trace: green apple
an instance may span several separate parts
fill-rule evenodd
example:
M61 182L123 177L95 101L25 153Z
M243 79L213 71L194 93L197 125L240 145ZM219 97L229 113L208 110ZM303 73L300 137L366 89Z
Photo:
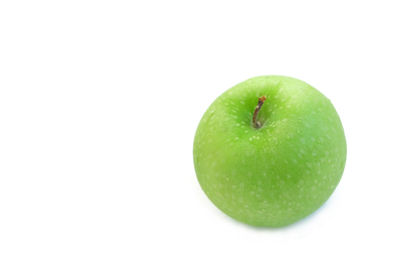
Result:
M256 226L278 227L288 225L302 219L316 210L328 199L340 181L346 161L346 142L343 128L339 116L329 99L307 83L293 78L281 76L263 76L250 79L235 86L224 93L213 102L202 118L197 129L194 142L194 164L198 180L203 190L211 201L226 214L242 222Z

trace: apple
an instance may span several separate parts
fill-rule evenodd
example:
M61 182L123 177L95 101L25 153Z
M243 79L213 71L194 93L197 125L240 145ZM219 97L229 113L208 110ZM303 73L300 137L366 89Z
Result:
M210 200L221 210L234 219L254 226L279 227L291 224L307 216L319 208L332 194L339 182L343 173L346 159L346 142L343 128L339 117L330 100L317 90L306 83L297 79L281 76L261 76L244 81L225 92L214 101L203 116L196 131L193 150L195 171L201 187Z

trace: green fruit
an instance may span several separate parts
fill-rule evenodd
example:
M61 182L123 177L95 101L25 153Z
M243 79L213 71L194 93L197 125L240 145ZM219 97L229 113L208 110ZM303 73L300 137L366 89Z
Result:
M292 78L280 76L263 76L250 79L235 86L224 93L213 102L200 121L194 141L194 163L198 181L210 200L226 214L242 222L257 226L279 227L291 224L314 212L328 199L341 179L346 159L346 143L343 129L339 116L330 101L316 89L302 81ZM253 122L253 118L258 101L261 96L267 97L264 103L259 105L259 111Z

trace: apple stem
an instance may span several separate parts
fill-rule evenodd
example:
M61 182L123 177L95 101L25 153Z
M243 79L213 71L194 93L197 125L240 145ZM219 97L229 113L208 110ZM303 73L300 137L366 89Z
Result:
M258 99L258 103L254 112L252 122L253 122L253 126L257 129L261 127L262 126L261 122L256 120L257 119L257 115L259 112L267 97L263 96Z

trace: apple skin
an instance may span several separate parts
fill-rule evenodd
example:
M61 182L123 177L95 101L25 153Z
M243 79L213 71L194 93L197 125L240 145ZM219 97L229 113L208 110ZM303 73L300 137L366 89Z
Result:
M224 93L213 102L201 119L196 132L193 150L196 175L203 190L211 201L222 211L236 220L255 226L278 227L289 225L307 216L319 208L332 194L339 182L343 173L346 160L346 142L343 128L339 117L331 101L310 85L297 79L281 76L263 76L250 79L235 86ZM258 115L258 120L264 125L256 130L252 123L252 116L260 96L266 96L266 100Z

